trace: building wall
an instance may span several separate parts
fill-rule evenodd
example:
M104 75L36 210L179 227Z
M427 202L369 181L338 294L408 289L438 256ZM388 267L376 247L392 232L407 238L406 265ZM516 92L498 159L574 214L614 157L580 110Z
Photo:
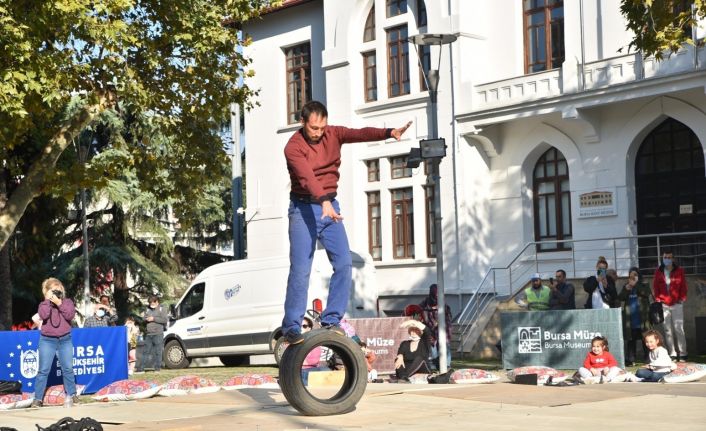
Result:
M688 49L661 64L626 52L630 38L616 0L583 2L583 47L582 51L580 2L564 1L565 61L560 69L525 75L522 2L513 0L427 2L428 26L416 30L416 0L409 0L409 13L387 20L382 0L320 0L270 14L246 27L254 42L245 52L252 57L256 75L248 84L260 89L259 106L246 114L246 134L248 165L248 253L252 257L287 253L287 212L289 181L281 149L297 127L285 125L286 97L283 47L311 39L313 97L328 104L330 125L397 127L412 119L413 124L402 140L347 145L343 150L339 196L352 249L368 251L367 191L381 191L383 259L376 262L379 295L384 296L423 294L436 278L435 259L427 257L423 186L427 180L421 166L410 178L390 180L389 156L403 155L431 134L431 108L427 92L421 91L414 49L410 44L410 95L391 98L386 96L385 29L406 22L410 33L456 33L459 39L442 50L438 111L439 136L445 137L449 149L441 164L441 201L445 289L450 295L473 291L491 266L506 266L534 237L532 173L538 158L551 147L559 149L569 165L573 239L613 238L636 234L634 162L640 143L651 129L670 116L692 128L702 142L706 142L704 50ZM621 269L635 260L628 243L615 248L609 240L576 245L573 252L542 253L536 265L546 274L561 266L581 277L592 268L599 253ZM390 188L414 187L415 259L396 260L392 257ZM596 218L577 218L580 193L614 187L618 215ZM378 101L365 103L363 93L363 67L361 53L375 48L377 54ZM376 6L377 40L363 43L364 22L374 2ZM380 182L368 183L365 160L380 159Z

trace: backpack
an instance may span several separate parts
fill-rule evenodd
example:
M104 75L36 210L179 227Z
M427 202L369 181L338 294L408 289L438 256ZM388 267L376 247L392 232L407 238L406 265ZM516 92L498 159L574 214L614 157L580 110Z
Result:
M0 380L0 394L17 394L21 393L22 385L19 381Z
M103 431L102 425L97 421L89 417L82 418L78 421L70 417L66 417L45 428L43 428L36 424L38 431Z

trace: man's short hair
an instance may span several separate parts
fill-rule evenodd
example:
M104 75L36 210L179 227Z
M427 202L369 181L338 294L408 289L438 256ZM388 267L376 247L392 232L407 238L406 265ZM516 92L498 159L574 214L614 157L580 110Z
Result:
M108 295L102 294L101 296L100 294L99 301L102 301L103 298L107 298L110 303L110 297Z
M156 302L160 302L159 297L156 295L151 295L148 300L149 303Z
M328 114L327 110L324 104L318 101L309 101L302 107L300 115L301 120L307 123L311 114L317 114L323 118L327 118Z
M566 279L566 273L563 269L559 269L554 272L559 273L561 273L564 279L565 277Z

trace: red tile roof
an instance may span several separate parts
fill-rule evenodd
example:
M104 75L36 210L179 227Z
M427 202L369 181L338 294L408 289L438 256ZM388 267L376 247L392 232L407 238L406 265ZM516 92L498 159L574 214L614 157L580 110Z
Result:
M275 7L271 8L264 12L263 11L263 15L266 14L282 10L291 7L295 6L312 1L314 0L284 0L280 6Z

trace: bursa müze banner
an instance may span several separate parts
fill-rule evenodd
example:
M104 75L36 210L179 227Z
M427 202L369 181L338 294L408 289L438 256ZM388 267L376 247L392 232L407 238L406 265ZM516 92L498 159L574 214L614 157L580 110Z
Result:
M126 328L121 326L102 328L77 328L72 330L73 354L73 368L77 384L87 385L83 393L94 393L110 383L127 378L127 341ZM34 381L38 372L38 345L40 334L38 330L29 331L0 331L0 357L4 363L0 367L0 379L19 381L24 392L33 392ZM48 377L48 386L63 383L57 358Z
M501 313L503 367L507 369L531 365L540 365L563 369L572 369L580 367L586 355L590 351L592 338L602 336L608 339L610 351L616 359L621 367L624 367L623 336L621 310L615 308L602 310L566 310Z

